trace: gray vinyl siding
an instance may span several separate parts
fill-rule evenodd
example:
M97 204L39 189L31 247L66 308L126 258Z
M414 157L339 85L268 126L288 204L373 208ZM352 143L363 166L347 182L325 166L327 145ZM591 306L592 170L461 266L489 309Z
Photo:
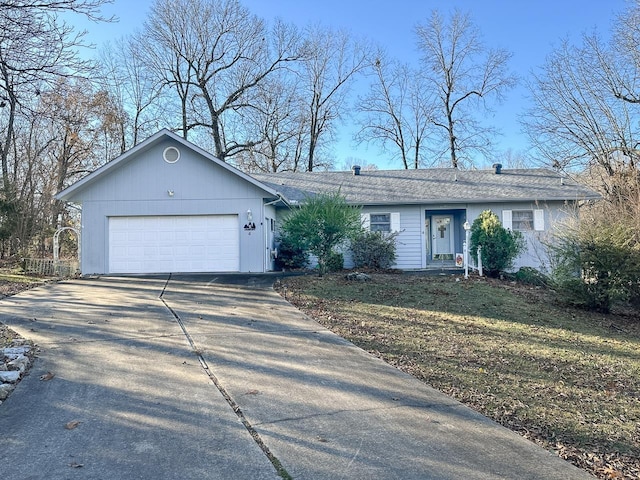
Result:
M401 269L417 269L422 268L423 245L423 239L422 234L424 222L422 219L423 211L419 206L411 206L396 209L400 214L400 232L396 240L396 263L395 267Z
M489 209L497 215L502 223L502 211L507 210L532 210L541 209L544 213L544 230L523 232L526 243L526 250L514 261L513 270L515 271L522 267L532 267L546 271L549 267L549 259L546 245L553 241L554 230L561 227L563 221L572 215L569 208L562 202L512 202L500 204L470 205L467 210L468 219L471 224L478 217L482 211Z
M108 225L110 216L201 215L232 214L238 215L238 228L241 272L262 272L265 268L264 245L265 233L262 220L264 191L249 182L219 166L195 152L180 145L181 157L177 163L169 164L163 160L162 153L167 146L174 145L171 141L164 141L154 145L149 149L77 192L71 200L82 204L82 274L100 274L108 272ZM257 229L248 233L242 228L246 220L246 213L250 208ZM172 198L168 193L169 189L174 192Z
M543 204L532 202L515 202L500 204L447 204L404 206L365 206L362 211L366 213L383 213L400 212L400 232L396 240L397 247L395 268L407 270L425 268L427 260L426 241L425 235L430 235L430 232L425 232L425 211L431 212L461 210L462 217L456 217L456 223L454 231L454 240L456 253L462 253L462 244L464 240L464 231L462 227L464 213L466 209L466 218L471 225L483 210L490 209L502 220L502 210L529 210L542 209L544 213L545 227L543 231L524 232L527 247L514 263L515 270L523 266L529 266L543 269L548 268L549 261L545 244L552 240L552 227L569 215L563 202L548 202Z
M417 269L422 268L422 256L423 252L422 241L422 224L421 215L423 211L419 206L386 206L365 206L362 210L362 214L383 213L389 213L398 212L400 215L400 231L396 239L396 262L392 267L400 269ZM345 261L345 266L351 268L353 265L352 261Z

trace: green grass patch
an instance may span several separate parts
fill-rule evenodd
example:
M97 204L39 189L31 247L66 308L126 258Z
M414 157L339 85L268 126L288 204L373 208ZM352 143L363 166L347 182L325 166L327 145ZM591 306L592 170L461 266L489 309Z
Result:
M484 279L372 274L372 282L348 282L340 274L321 278L308 276L286 279L287 299L336 333L493 419L602 478L640 478L640 319L635 315L606 315L560 307L543 288Z
M33 276L26 275L16 271L17 270L0 269L0 298L16 294L28 289L33 288L46 283L45 279Z
M0 282L11 283L44 283L42 278L30 276L18 273L9 273L0 271Z

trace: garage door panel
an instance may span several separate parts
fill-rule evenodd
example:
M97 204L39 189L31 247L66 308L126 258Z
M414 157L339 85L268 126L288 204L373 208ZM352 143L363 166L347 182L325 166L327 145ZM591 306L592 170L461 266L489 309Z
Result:
M237 215L209 215L200 216L110 217L109 222L109 273L153 273L219 271L239 271L239 224Z

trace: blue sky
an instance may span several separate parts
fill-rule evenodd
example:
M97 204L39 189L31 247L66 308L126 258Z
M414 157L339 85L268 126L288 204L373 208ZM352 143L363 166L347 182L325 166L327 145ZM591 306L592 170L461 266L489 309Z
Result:
M368 37L384 47L391 55L410 62L417 58L413 28L417 23L425 21L434 8L446 13L455 8L469 12L481 31L488 46L506 48L513 53L511 68L521 78L528 76L529 72L544 63L545 57L561 39L567 38L579 41L580 35L596 28L603 35L607 34L616 14L621 12L629 5L627 0L385 0L240 0L251 11L268 20L278 17L295 23L302 27L312 22L348 29L358 36ZM88 40L98 45L110 38L116 38L134 32L142 23L153 0L115 0L113 4L104 7L104 14L119 16L118 23L97 25L77 24L89 31ZM517 120L527 107L526 90L521 86L508 93L506 103L495 107L493 122L504 134L498 142L500 150L526 151L528 147ZM400 165L389 164L376 147L356 146L351 142L348 123L342 130L335 152L336 165L340 166L349 157L359 158L371 163L377 163L380 168L399 168Z

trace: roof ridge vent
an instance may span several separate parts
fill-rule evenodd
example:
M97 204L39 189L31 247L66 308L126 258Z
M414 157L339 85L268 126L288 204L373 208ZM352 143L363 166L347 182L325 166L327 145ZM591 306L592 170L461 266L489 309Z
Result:
M494 173L497 174L501 174L502 166L502 164L500 163L494 163L492 166L493 169L494 167Z
M359 176L361 171L361 166L359 165L353 165L352 167L352 171L354 176Z

